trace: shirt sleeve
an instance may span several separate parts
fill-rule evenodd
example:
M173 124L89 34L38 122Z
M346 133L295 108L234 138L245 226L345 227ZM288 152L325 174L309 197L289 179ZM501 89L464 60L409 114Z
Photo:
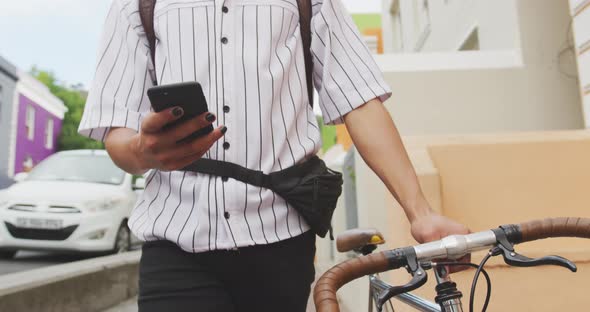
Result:
M106 19L99 44L95 75L88 94L87 100L78 130L80 134L94 139L104 141L107 133L113 127L124 127L139 131L142 118L152 109L146 95L147 89L153 85L151 77L151 58L148 43L140 21L136 0L114 0Z
M311 25L312 37L311 49L314 65L313 74L315 87L319 95L319 103L322 111L324 122L328 124L339 124L343 122L343 116L358 107L375 98L385 101L391 96L391 89L384 80L382 73L378 67L351 17L347 12L340 0L312 0L313 14Z

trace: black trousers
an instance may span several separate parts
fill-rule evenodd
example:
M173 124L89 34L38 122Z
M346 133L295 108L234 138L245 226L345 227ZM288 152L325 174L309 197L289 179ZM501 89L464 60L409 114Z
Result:
M187 253L170 241L150 241L143 245L140 263L139 292L138 306L140 312L242 312L305 312L311 285L314 279L315 235L310 231L299 236L276 243L242 248L231 251L215 251L200 253Z

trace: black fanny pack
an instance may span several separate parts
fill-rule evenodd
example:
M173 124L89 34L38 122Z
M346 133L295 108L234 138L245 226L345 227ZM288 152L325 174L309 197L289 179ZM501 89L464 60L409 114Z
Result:
M233 163L207 159L201 159L182 169L186 171L190 171L224 177L228 177L248 184L269 189L283 198L298 211L308 224L314 233L323 238L330 231L330 238L333 239L331 221L338 199L342 192L342 173L329 169L319 157L314 156L306 161L288 168L268 174L243 167Z

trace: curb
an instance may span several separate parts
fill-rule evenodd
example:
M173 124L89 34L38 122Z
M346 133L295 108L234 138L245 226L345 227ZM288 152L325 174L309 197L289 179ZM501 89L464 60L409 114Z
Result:
M133 251L121 254L84 260L9 274L0 277L0 311L55 312L83 311L87 312L102 311L137 295L138 268L141 251Z

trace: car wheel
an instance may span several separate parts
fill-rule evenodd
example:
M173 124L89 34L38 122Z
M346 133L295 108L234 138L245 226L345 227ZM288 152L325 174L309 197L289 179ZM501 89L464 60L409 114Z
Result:
M13 259L17 252L17 250L0 250L0 259Z
M120 253L129 251L131 246L130 241L130 233L129 229L125 223L124 221L119 228L117 234L115 241L115 245L113 250L112 253Z

